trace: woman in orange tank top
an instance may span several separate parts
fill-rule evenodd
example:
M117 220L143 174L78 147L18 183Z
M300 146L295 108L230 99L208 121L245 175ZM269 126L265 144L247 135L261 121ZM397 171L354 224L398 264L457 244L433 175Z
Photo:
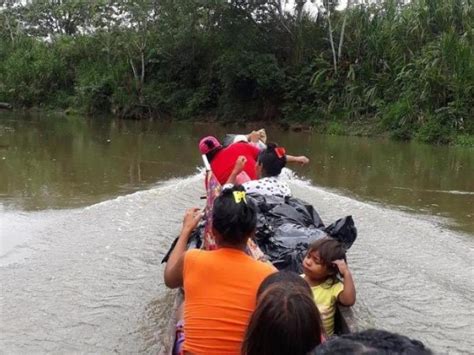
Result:
M224 190L214 203L213 214L213 231L218 247L215 251L194 250L186 251L186 246L191 232L196 226L201 216L199 209L191 209L186 212L183 223L183 227L177 243L169 258L164 274L165 284L171 288L183 287L185 295L184 310L184 352L195 354L240 354L242 343L249 319L256 305L256 292L263 279L276 270L273 266L253 259L245 253L246 241L255 233L256 223L256 212L254 204L246 198L244 189L240 186Z

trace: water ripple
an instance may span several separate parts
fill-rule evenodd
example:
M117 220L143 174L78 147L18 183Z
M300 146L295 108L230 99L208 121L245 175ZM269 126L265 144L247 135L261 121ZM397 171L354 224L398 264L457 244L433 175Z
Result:
M161 258L178 232L184 210L193 205L203 206L204 202L198 198L204 194L202 175L196 175L188 178L172 180L153 188L77 210L24 214L20 218L24 231L30 235L28 241L13 249L8 259L0 258L0 311L0 348L7 353L162 353L167 345L168 326L175 294L163 286ZM444 229L435 220L358 201L315 187L292 176L290 183L295 194L314 204L327 224L344 215L353 215L359 230L359 237L349 254L349 262L357 284L358 298L355 310L362 327L380 327L418 338L437 351L459 353L474 349L472 308L474 291L472 276L473 238ZM21 259L10 258L23 249L29 250Z

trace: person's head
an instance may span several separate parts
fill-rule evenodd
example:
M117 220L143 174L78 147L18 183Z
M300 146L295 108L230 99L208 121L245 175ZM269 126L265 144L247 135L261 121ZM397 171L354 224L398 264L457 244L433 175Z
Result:
M334 284L339 276L338 267L332 263L336 260L342 259L346 262L346 251L342 243L328 237L329 238L323 238L311 243L302 264L304 275L311 280L318 281L322 281L331 279Z
M417 340L411 339L405 336L383 330L371 329L359 332L343 335L340 337L333 338L317 347L313 354L318 355L340 354L345 355L391 354L402 354L409 355L411 354L428 355L432 354L431 350L425 347L423 343Z
M242 354L249 355L282 355L286 354L305 355L321 343L321 324L318 310L311 295L302 287L289 287L282 282L269 286L261 295L248 325L242 346Z
M270 287L276 284L282 283L288 287L298 287L305 291L308 295L312 297L312 293L311 289L308 284L301 276L294 272L288 271L278 271L266 277L262 282L259 287L257 291L257 301L263 293Z
M245 245L248 239L255 232L257 220L255 203L245 195L245 189L240 185L236 185L231 188L224 189L214 202L212 216L213 233L216 238L216 242L220 245L225 245L237 247Z
M279 147L274 143L268 143L266 148L260 152L258 156L256 169L258 177L267 177L278 176L286 165L286 153L284 147Z
M209 162L214 158L215 154L223 148L222 145L216 137L212 136L208 136L203 138L202 138L199 143L199 149L201 153L202 154L206 155L209 161Z

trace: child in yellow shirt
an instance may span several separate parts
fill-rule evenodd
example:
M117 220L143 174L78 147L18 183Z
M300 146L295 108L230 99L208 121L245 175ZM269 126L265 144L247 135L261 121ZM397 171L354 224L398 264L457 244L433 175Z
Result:
M355 303L356 293L351 273L346 263L346 252L342 244L331 238L325 238L314 242L310 246L302 264L305 279L311 287L314 299L320 313L324 328L328 337L334 335L334 319L337 303L347 306L351 306ZM339 277L343 277L343 282L340 281Z

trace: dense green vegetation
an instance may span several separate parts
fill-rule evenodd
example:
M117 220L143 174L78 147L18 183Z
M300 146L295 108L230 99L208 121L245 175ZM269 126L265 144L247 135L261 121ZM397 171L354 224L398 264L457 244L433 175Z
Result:
M213 117L224 120L274 120L299 121L317 125L334 134L352 133L353 129L370 129L371 133L389 132L393 137L441 143L457 141L466 145L471 145L474 128L474 11L470 0L414 0L407 4L400 1L390 0L377 5L349 5L345 10L337 11L335 1L325 1L317 16L307 15L305 1L297 0L292 14L281 10L285 0L230 0L95 0L31 0L20 7L10 0L5 0L0 15L0 99L17 107L39 107L73 109L91 114L110 113L129 118L170 116L180 118Z

